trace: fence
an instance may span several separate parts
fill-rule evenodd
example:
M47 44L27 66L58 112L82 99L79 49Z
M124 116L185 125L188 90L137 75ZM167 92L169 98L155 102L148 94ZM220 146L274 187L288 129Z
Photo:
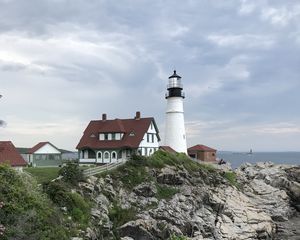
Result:
M90 168L83 171L83 175L87 177L102 173L103 172L111 170L119 166L123 165L126 161L127 160L119 160L118 162L106 164L101 166L97 167Z

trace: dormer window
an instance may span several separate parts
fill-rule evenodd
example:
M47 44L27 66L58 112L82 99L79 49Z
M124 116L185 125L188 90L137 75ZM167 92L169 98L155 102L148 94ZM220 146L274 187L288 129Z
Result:
M123 136L123 133L100 133L99 136L99 140L102 141L108 141L121 140Z
M129 133L129 137L130 135L131 137L136 135L135 134L133 131Z
M95 138L97 136L95 134L91 134L90 136L91 138Z

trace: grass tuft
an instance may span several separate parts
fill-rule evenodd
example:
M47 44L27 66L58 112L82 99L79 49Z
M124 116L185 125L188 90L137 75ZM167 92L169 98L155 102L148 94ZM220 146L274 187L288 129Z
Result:
M157 189L156 198L159 200L165 199L167 200L172 198L175 194L179 192L179 190L175 188L163 185L161 185L157 184Z
M235 172L229 171L224 173L224 178L227 179L230 184L234 186L239 187L239 185L237 181L237 177Z

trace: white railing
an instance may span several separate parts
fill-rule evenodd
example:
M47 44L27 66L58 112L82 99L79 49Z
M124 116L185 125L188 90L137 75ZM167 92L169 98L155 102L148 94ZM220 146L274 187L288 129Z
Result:
M103 172L111 170L119 166L123 165L126 161L126 159L121 159L116 162L103 165L96 167L90 168L83 171L83 175L87 177L102 173Z
M80 158L79 161L79 163L96 163L96 158Z

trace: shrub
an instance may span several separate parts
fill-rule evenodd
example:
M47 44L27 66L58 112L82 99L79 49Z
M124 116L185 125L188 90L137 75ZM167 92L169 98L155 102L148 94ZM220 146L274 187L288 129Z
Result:
M171 199L175 194L179 192L179 190L175 188L166 186L164 185L158 185L157 183L157 190L156 197L158 200L165 199Z
M17 173L15 170L7 166L0 165L0 200L5 204L0 209L0 222L5 228L4 235L0 237L3 239L70 239L70 237L63 218L59 212L39 189L36 182L30 177L24 174Z
M136 216L137 212L135 208L131 207L132 208L126 209L122 208L116 201L115 203L114 201L113 206L109 211L109 218L113 223L114 228L116 228L128 222L136 219Z
M142 183L143 182L148 181L152 178L147 171L145 167L146 165L147 159L146 157L138 156L133 156L132 159L131 159L121 166L117 168L107 172L100 174L101 177L105 177L108 173L114 179L122 182L125 188L129 190L131 190L136 186ZM117 181L113 182L117 184Z
M49 197L57 206L62 207L66 207L68 212L73 218L73 219L79 223L84 224L88 222L90 215L90 204L79 194L78 193L69 191L67 187L64 183L64 182L57 181L55 182L50 182L46 184L43 185L44 190L48 195Z
M67 163L66 166L62 167L59 172L59 175L61 175L63 180L73 185L77 185L78 183L79 182L84 180L84 178L83 171L80 169L78 164L74 163Z

